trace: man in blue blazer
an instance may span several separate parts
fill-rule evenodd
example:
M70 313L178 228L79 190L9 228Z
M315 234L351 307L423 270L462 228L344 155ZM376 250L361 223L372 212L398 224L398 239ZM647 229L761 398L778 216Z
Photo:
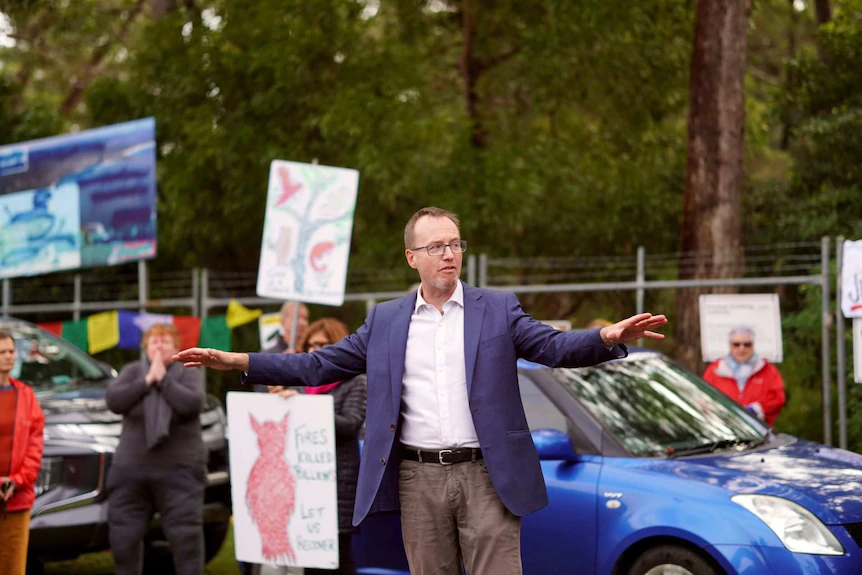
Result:
M431 207L417 211L405 227L405 254L409 265L420 273L420 290L408 296L376 305L361 328L337 344L311 353L288 355L234 353L195 348L180 352L176 358L190 366L243 370L245 384L320 385L368 373L367 425L352 523L357 525L370 513L401 510L403 538L412 574L461 575L462 562L469 575L520 574L520 517L544 507L548 501L538 456L533 444L520 397L516 362L519 357L550 366L588 366L627 355L623 344L643 337L663 338L651 330L667 323L666 317L641 314L603 328L585 332L563 332L544 325L523 312L515 294L471 287L459 281L465 243L460 237L457 216L445 210Z

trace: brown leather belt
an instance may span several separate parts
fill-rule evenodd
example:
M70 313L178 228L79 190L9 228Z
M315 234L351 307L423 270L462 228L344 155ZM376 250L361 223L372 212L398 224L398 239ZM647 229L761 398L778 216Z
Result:
M423 463L434 463L444 465L448 465L465 462L475 462L484 458L480 448L456 448L436 450L429 450L414 448L402 445L401 454L402 459L406 460L417 461Z

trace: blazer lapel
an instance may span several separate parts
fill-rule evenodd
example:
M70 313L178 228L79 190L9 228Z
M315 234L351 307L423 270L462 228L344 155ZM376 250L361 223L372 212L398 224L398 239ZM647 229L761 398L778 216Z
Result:
M405 297L402 301L398 311L393 318L390 327L389 355L393 406L395 414L400 413L402 387L406 354L406 349L409 327L417 296L413 293L412 297Z
M475 368L478 346L485 309L485 302L481 300L482 295L480 290L464 284L464 337L465 371L468 396L468 400L471 396L473 373Z

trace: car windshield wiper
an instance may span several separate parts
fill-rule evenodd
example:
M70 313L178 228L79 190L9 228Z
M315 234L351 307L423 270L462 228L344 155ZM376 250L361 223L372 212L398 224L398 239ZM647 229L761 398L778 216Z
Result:
M745 442L745 440L735 439L723 439L683 449L675 449L670 445L667 450L667 457L670 459L693 455L712 453L718 450L733 447Z
M747 447L751 449L757 448L770 442L773 435L773 431L769 427L764 435L754 439L749 440Z
M731 439L722 439L712 442L706 443L688 448L677 450L669 446L666 453L668 458L672 458L709 453L712 453L718 450L730 448L738 446L743 446L748 449L753 449L761 446L769 442L772 437L772 430L768 429L764 435L759 437L744 439L735 438Z

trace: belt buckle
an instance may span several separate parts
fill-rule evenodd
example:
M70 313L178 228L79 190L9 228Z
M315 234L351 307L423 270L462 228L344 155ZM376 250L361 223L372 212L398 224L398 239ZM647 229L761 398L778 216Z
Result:
M450 465L454 463L455 462L446 462L442 459L444 454L449 454L453 453L453 449L443 449L438 452L438 460L441 465Z

